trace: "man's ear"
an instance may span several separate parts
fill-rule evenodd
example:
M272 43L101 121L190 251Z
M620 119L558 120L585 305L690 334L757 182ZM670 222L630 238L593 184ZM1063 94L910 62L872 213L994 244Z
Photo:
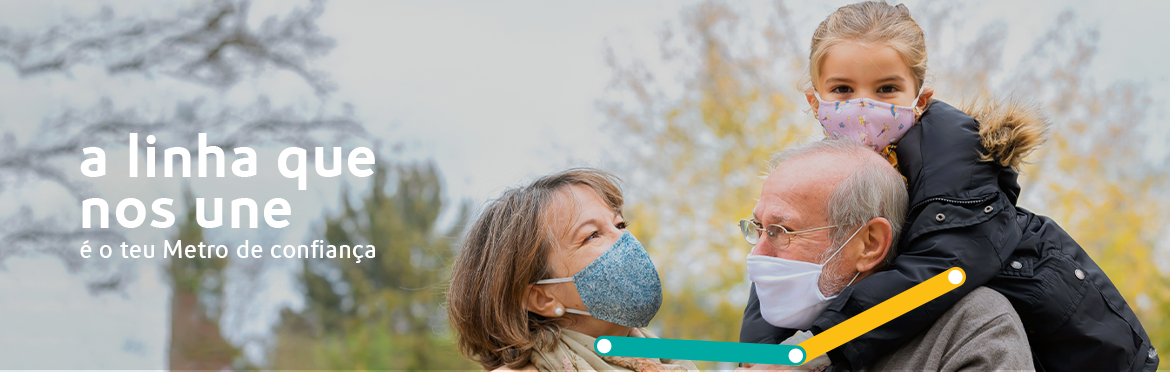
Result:
M549 290L549 286L529 284L524 297L525 301L526 310L546 317L552 318L559 317L564 315L564 307L552 294ZM561 313L557 314L557 309L561 309Z
M805 90L806 99L813 111L815 117L819 118L819 102L812 92L814 88L810 87Z
M887 219L880 217L876 217L867 222L865 230L859 237L863 245L862 251L858 260L856 269L860 272L867 272L879 267L884 261L889 252L892 242L893 233L891 225Z

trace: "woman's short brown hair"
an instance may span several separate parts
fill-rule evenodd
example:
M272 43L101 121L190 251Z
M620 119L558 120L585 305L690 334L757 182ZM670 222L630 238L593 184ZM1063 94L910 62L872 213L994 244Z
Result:
M623 199L616 176L600 170L585 168L576 168L539 178L527 186L507 190L497 199L491 201L464 237L453 268L452 279L447 295L447 310L450 323L458 335L458 345L461 352L487 370L503 367L521 368L529 362L533 350L556 343L561 331L553 319L526 311L523 296L528 285L551 276L548 259L556 244L556 238L546 213L559 191L573 185L585 185L595 190L615 213L621 214Z

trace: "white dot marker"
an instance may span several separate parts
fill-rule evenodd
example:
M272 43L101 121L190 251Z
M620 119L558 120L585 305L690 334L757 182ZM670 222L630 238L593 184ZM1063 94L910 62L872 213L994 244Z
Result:
M797 349L792 349L789 354L789 358L792 363L799 363L803 358L803 353L801 350Z
M597 342L597 349L600 353L605 354L611 351L612 346L610 341L607 339L602 339Z
M957 270L951 270L948 274L948 279L951 284L959 284L963 279L963 275L961 271Z

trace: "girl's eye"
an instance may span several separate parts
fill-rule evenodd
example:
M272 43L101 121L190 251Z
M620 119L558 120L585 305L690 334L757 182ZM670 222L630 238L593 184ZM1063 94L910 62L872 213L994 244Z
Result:
M839 86L834 88L829 92L834 93L851 93L852 91L851 87L845 86Z
M628 224L627 223L623 221L624 222L619 222L619 223L615 225L618 229L623 230L627 229L628 228Z
M897 87L892 85L889 85L881 87L878 89L878 93L894 93L898 91Z

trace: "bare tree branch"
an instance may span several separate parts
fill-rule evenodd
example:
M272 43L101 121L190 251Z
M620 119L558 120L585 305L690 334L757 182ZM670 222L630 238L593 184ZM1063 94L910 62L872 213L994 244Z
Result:
M88 64L103 65L110 74L133 73L158 73L212 87L225 88L238 84L248 72L260 71L270 67L290 71L298 75L320 95L324 95L336 88L326 75L309 67L307 61L328 53L335 44L333 40L320 34L315 22L323 11L323 3L315 0L308 9L295 9L282 18L270 17L257 28L247 25L249 2L242 0L219 0L191 10L174 19L149 19L117 18L108 7L92 18L70 20L36 34L22 34L0 26L0 63L10 64L22 78L48 73L68 73L74 66Z
M9 65L23 78L55 74L69 75L74 67L86 65L103 66L109 75L132 74L167 76L186 83L222 91L266 71L291 71L313 89L321 104L274 107L263 94L246 105L234 104L218 93L177 101L172 112L162 114L138 108L117 108L108 97L90 108L70 108L47 116L32 139L20 144L12 132L0 135L0 192L29 181L43 181L60 186L77 202L97 196L89 180L72 175L76 162L85 147L127 146L128 133L139 133L139 150L145 152L145 135L156 135L155 148L182 147L196 154L198 133L208 134L208 145L221 147L229 155L236 146L290 145L304 147L324 146L326 141L335 143L367 133L348 106L332 110L325 99L334 87L326 73L313 69L309 63L331 51L336 43L321 33L316 23L325 8L320 0L252 25L248 24L250 3L246 0L216 0L200 4L175 16L150 18L118 17L108 7L90 18L70 19L41 31L25 33L0 26L0 63ZM36 253L58 256L72 272L90 271L89 266L103 266L101 276L88 286L91 293L121 290L133 278L133 269L119 259L97 265L78 257L77 244L86 239L94 247L128 240L118 229L78 229L73 218L36 216L30 205L23 205L19 212L0 221L0 266L10 257Z

